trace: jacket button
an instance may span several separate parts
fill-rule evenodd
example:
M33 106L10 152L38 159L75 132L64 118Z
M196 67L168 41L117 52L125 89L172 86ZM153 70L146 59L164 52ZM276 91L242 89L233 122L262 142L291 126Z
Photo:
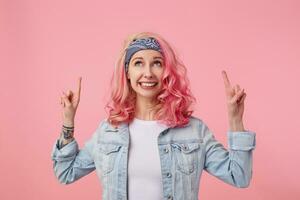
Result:
M166 148L164 149L165 153L168 153L170 151L168 150L170 149Z
M189 149L188 146L184 146L184 148L183 146L184 150L188 150Z
M169 194L167 198L169 199L167 200L173 200L173 197L170 195Z
M170 177L168 178L172 177L172 174L171 173L167 173L167 177Z

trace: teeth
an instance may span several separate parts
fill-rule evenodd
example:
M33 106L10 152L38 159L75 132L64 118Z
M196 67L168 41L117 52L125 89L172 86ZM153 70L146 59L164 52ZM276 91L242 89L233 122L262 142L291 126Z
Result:
M142 86L151 87L157 84L155 83L140 83Z

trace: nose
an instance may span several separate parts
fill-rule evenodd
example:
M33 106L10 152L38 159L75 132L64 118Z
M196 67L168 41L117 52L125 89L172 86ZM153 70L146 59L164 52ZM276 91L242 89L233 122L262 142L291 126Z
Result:
M149 79L153 77L152 74L145 74L144 76L145 78L149 78Z
M144 72L144 77L147 78L152 78L153 76L151 68L152 67L148 64L144 69L145 69Z

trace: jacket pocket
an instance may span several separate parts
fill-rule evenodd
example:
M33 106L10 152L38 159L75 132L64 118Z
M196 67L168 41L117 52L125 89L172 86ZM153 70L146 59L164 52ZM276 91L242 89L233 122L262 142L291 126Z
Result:
M197 164L197 159L198 151L199 151L201 147L199 143L173 143L171 145L173 149L175 160L176 158L176 169L185 174L188 175L194 172L195 169Z
M101 166L102 166L101 170L103 175L106 175L113 171L115 164L116 159L119 151L120 151L121 145L116 144L100 143L98 148L99 150L100 156L102 157L101 162Z

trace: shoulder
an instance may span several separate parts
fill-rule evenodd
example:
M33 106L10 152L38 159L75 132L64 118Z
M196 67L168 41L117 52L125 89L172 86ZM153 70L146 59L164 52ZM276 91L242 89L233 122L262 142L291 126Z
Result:
M189 124L193 130L197 130L195 131L197 132L202 136L203 136L209 131L210 131L208 126L205 121L201 118L193 116L192 117L191 115Z
M190 116L189 121L189 125L196 126L200 126L198 127L205 126L206 125L202 119L198 117L194 116Z
M118 129L118 126L112 125L108 120L108 118L103 118L105 119L101 120L98 126L98 128L103 129L108 129L106 128L111 129ZM122 125L125 123L121 123Z
M177 140L178 138L178 141L184 140L195 141L201 141L203 137L203 124L204 124L201 118L193 116L191 116L190 115L188 124L183 127L176 127L170 130L172 133L172 137L175 137L172 139Z

